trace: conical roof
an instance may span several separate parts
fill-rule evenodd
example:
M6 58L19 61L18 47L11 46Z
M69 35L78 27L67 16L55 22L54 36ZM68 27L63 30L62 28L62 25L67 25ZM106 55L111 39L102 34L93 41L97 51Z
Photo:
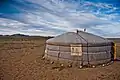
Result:
M68 32L58 36L54 38L49 39L45 42L48 43L65 43L69 44L76 43L103 43L112 42L108 40L107 39L93 34L81 31L76 32L78 33L72 32Z
M45 42L48 43L68 43L66 44L70 43L68 44L75 43L86 43L86 41L80 37L77 33L72 32L69 32L65 33L54 38L49 39Z
M106 38L101 37L93 34L81 31L78 31L78 35L80 35L82 39L83 38L86 42L91 43L100 43L111 42L111 41L106 39Z

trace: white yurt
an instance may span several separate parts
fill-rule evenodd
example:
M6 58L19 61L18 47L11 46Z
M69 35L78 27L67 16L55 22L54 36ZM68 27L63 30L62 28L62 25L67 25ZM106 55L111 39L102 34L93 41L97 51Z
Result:
M90 33L81 31L76 31L78 32L68 32L55 37L47 40L46 43L45 53L44 57L46 58L54 61L55 60L63 62L72 62L72 63L76 62L80 65L92 65L103 64L111 61L111 60L113 53L112 49L113 45L111 44L114 42L107 40L107 39Z

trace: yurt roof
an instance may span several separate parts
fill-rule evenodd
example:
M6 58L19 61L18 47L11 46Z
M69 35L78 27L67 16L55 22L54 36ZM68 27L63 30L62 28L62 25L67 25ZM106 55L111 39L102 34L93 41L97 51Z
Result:
M54 38L49 39L45 42L50 43L82 43L80 42L85 43L86 43L85 40L80 37L77 33L72 32L69 32L65 33Z
M55 38L48 39L46 42L47 43L68 43L66 44L70 43L68 44L77 43L99 43L112 42L108 40L107 39L93 34L81 31L78 31L78 33L72 32L68 32L55 37Z
M111 42L111 41L105 38L95 35L91 33L80 31L78 31L78 35L80 35L83 39L84 37L84 41L85 40L89 43L98 43Z

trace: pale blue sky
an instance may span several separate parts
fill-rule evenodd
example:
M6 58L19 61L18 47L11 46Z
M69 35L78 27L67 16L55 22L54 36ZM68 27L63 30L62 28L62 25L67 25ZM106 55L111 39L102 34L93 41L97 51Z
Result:
M20 33L30 35L50 36L55 36L61 34L65 32L74 31L77 29L82 30L85 28L88 30L86 31L100 36L107 37L120 37L120 1L118 0L8 0L4 1L4 0L0 2L0 34L13 34Z

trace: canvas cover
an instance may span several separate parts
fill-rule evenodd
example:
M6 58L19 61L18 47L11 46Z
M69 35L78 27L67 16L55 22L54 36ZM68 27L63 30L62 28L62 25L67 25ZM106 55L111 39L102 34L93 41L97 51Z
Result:
M74 44L79 43L86 43L86 41L79 36L77 36L79 35L73 32L67 32L69 33L65 33L54 38L52 38L46 41L46 43L53 43L60 44L58 43L62 44L60 43L65 44L72 44L76 43Z
M90 64L99 64L107 62L111 60L111 56L112 48L111 50L112 44L111 46L111 41L108 40L104 38L88 33L80 31L78 33L70 32L60 35L54 38L52 38L46 41L46 51L45 56L46 56L52 59L58 60L62 60L69 61L69 60L74 61L78 61L80 65L81 64L85 64L83 65Z

